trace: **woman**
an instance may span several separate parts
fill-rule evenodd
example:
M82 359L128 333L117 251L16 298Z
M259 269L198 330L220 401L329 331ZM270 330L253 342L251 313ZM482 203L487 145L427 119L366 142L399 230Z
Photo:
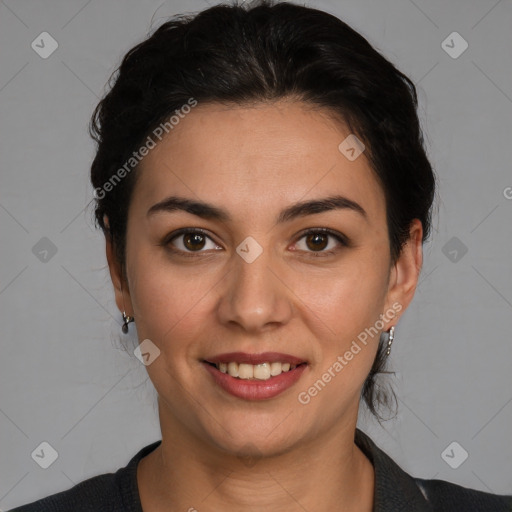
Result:
M405 473L356 426L360 397L375 415L391 400L376 383L392 347L395 326L413 298L422 264L422 244L429 235L435 178L423 147L414 85L360 35L334 16L301 6L263 1L248 5L211 7L197 16L173 18L125 56L112 88L93 113L92 133L99 146L90 172L96 199L96 218L106 237L106 254L125 333L135 320L140 344L138 354L157 390L162 439L140 450L124 469L89 479L69 490L14 510L25 511L89 510L130 511L326 511L511 511L512 498L472 490L442 481L417 479Z

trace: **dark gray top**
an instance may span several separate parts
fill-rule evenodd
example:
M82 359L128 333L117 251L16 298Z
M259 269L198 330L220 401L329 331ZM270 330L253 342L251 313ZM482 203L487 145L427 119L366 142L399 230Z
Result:
M445 481L417 479L404 472L394 461L375 445L367 435L357 428L355 442L372 462L375 472L374 512L512 512L512 496L502 496L469 489ZM26 505L15 508L11 512L143 512L139 496L136 476L138 462L161 444L160 440L141 449L126 466L112 473L96 476L82 482L67 490Z

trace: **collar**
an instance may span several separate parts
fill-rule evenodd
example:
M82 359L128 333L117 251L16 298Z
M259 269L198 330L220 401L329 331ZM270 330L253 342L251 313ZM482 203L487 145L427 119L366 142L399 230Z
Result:
M373 512L409 512L413 510L416 512L432 512L433 510L413 478L404 471L387 455L380 449L375 444L367 435L360 430L356 428L355 437L355 444L359 447L372 463L374 467L375 477L374 504Z

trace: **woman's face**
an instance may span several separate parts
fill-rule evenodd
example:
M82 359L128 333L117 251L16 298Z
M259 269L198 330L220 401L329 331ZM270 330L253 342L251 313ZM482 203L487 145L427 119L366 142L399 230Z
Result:
M139 341L145 340L151 363L145 367L159 395L161 429L184 429L205 446L214 446L235 453L249 443L263 454L279 453L316 439L332 429L354 429L361 390L376 354L380 332L395 324L413 296L421 260L421 224L414 222L410 240L396 265L391 264L384 194L363 153L354 159L350 149L344 153L338 148L350 132L321 112L294 101L241 108L199 104L142 160L129 211L126 252L127 281L121 294L119 272L107 247L118 307L135 316ZM285 355L265 357L273 362L292 356L303 365L268 379L245 380L225 374L208 363L220 355L236 352L254 355L269 352ZM175 206L159 207L171 196L213 206L222 219L198 207L193 214ZM323 207L298 208L307 202L339 198ZM267 376L267 366L244 367L239 372L256 371L259 377ZM233 362L242 361L242 355L230 355ZM304 231L315 228L316 232L305 236Z

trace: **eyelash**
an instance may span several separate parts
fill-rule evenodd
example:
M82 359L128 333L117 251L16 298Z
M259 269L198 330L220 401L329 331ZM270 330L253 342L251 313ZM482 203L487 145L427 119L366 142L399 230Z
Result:
M200 234L208 238L214 243L216 243L207 233L207 232L199 228L182 228L172 233L164 239L161 245L167 248L172 252L181 256L188 257L201 257L199 256L203 251L182 251L184 250L174 248L171 244L172 241L182 235L189 234ZM350 245L348 240L345 236L341 234L326 228L309 228L299 235L295 243L311 234L323 234L328 235L337 240L342 247L347 247ZM329 256L335 254L340 248L327 251L304 251L312 257L316 258Z

